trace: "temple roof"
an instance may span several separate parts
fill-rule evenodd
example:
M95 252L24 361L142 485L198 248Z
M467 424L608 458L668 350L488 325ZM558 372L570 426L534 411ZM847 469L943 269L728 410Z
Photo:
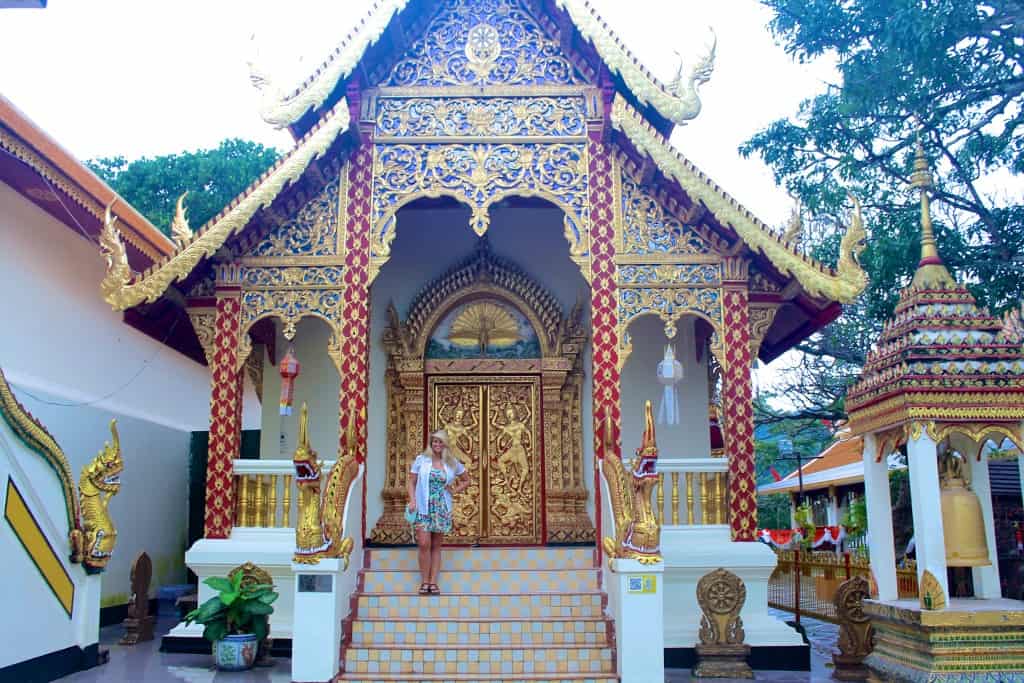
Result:
M851 436L849 429L845 429L836 434L836 440L822 451L817 459L809 461L802 466L803 486L805 491L823 489L833 486L862 482L864 477L863 458L863 436ZM799 488L799 472L795 470L780 480L758 487L758 494L770 494L796 492Z
M1009 318L1001 320L979 306L969 291L952 277L938 253L931 222L928 193L931 180L923 150L919 146L913 183L921 192L922 218L921 258L912 281L901 293L893 318L887 321L875 348L869 352L859 380L847 391L846 405L855 433L868 433L914 419L952 421L1018 421L1024 418L1024 339Z
M865 232L858 211L842 242L838 267L833 270L808 257L748 211L670 145L660 115L641 105L648 101L666 112L673 111L664 89L639 65L584 0L550 0L564 15L608 65L630 88L615 91L610 110L604 112L620 143L633 148L632 155L649 161L678 195L685 195L685 205L700 210L722 234L731 254L739 253L741 242L755 253L758 270L777 280L777 293L795 279L802 319L776 339L773 357L839 314L837 302L848 303L858 296L868 281L856 259L864 245ZM351 124L350 101L339 89L365 54L406 7L406 0L380 0L361 25L299 90L279 102L277 120L304 121L292 131L305 130L295 147L173 253L141 273L112 268L103 284L104 298L116 309L123 310L159 300L173 284L182 282L232 238L243 231L264 208L283 205L286 188L297 183L314 161L333 147L345 155L343 139L355 144L358 133ZM116 230L107 241L116 252ZM273 90L264 84L264 95Z
M641 107L650 107L666 120L674 124L682 124L698 115L700 103L693 88L688 88L681 72L672 84L662 83L636 58L587 0L549 0L548 12L561 14L569 23L561 22L560 29L572 27L584 41L592 45L606 68L621 80L625 93ZM340 87L355 74L368 49L380 40L387 30L397 22L401 25L400 15L417 2L408 0L377 0L359 24L298 87L287 93L275 92L269 87L263 89L270 95L260 108L263 119L278 128L295 125L306 114L340 97ZM689 78L703 83L710 75L714 54L713 47L710 54L696 64L689 74ZM568 36L562 36L563 43L568 44ZM262 73L254 78L266 79Z
M127 258L133 268L140 270L175 252L171 240L162 233L83 164L8 100L0 94L0 152L0 180L77 233L81 231L95 241L103 224L104 208L114 202L112 212L118 220L121 234L127 244Z

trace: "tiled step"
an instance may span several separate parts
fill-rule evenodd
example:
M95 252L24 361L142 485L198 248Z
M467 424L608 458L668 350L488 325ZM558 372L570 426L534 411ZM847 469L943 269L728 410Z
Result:
M594 568L594 549L590 547L573 547L569 548L447 548L443 550L442 565L446 570L490 570L585 569ZM418 570L417 553L415 548L368 549L370 569Z
M602 619L496 620L456 620L441 622L434 620L405 620L401 621L361 619L353 623L351 647L364 647L388 645L427 645L439 647L498 646L530 647L540 645L566 645L596 648L608 646L608 622Z
M402 595L361 595L357 598L356 613L358 618L402 620L407 619L471 619L475 618L494 619L542 619L563 617L588 618L599 618L603 614L601 593L586 593L495 595L463 595L453 594L437 596Z
M435 646L346 647L344 669L345 674L418 674L465 675L482 674L506 677L522 674L612 674L615 667L611 648L566 647L562 646L532 646L527 649L492 647L458 647L438 650Z
M507 678L500 675L473 674L459 675L439 675L417 674L408 675L398 674L382 674L367 678L365 674L354 673L341 675L334 680L350 680L362 683L391 683L397 681L415 681L419 683L475 683L483 681L490 683L510 683L566 681L574 683L619 683L619 679L616 675L596 676L592 674L552 674L530 675L523 674L517 675L513 678Z
M498 570L470 571L442 569L439 581L441 593L493 593L506 594L529 593L575 593L595 591L599 589L596 569L550 570ZM416 593L422 581L419 571L363 569L364 578L362 589L363 593Z

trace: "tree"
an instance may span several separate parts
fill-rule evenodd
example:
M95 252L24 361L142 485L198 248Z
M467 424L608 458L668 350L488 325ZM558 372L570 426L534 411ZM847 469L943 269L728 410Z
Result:
M185 201L190 225L196 229L212 218L264 171L276 161L279 155L277 151L257 143L236 139L227 139L216 148L150 158L145 157L129 162L122 156L100 158L86 161L90 168L164 233L168 234L178 198L186 189L189 193Z
M940 253L956 277L968 286L981 304L998 313L1017 304L1024 293L1024 204L1018 177L1024 173L1024 4L1021 0L988 0L978 3L952 0L762 0L775 13L770 27L790 55L803 62L827 54L837 56L841 81L803 103L794 118L775 121L741 146L743 155L760 154L776 177L817 219L803 241L811 255L832 263L838 248L838 226L845 223L848 192L860 198L871 237L862 262L872 281L861 302L848 308L839 321L798 347L805 354L792 386L813 378L813 398L789 414L841 416L845 389L863 363L865 353L896 304L899 290L909 282L918 260L920 227L919 200L909 185L918 138L930 157L935 178L932 203Z

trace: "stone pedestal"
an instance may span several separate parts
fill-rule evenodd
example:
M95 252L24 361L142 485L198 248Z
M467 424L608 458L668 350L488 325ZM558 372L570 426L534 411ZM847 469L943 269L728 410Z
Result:
M611 561L611 572L607 580L607 587L610 592L610 607L615 619L617 670L622 681L664 681L664 659L660 655L664 646L663 563L643 564L636 560L616 559Z
M987 600L967 599L952 599L945 610L923 610L916 600L864 601L863 612L870 617L875 633L875 648L864 662L876 680L906 683L934 683L976 681L1024 681L1024 602L1004 599Z
M342 602L345 596L339 582L343 569L343 560L329 558L314 565L293 564L294 582L294 618L292 638L292 681L307 683L331 681L338 674L340 662L341 620L344 615Z
M740 614L746 635L744 642L752 648L751 662L755 669L774 669L807 670L809 666L809 647L794 628L768 613L768 581L776 565L776 554L765 544L758 542L731 542L728 526L723 525L664 527L662 533L662 552L665 559L665 603L672 606L665 614L665 646L672 666L689 667L695 662L701 613L697 600L697 584L704 575L720 567L726 567L743 581L748 596Z

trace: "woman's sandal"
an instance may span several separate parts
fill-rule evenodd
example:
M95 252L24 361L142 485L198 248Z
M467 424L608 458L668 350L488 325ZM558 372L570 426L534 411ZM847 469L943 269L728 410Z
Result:
M428 589L429 594L434 595L440 595L439 585L435 584L429 584Z
M430 586L431 584L426 583L422 583L418 591L419 595L427 595L431 594Z

